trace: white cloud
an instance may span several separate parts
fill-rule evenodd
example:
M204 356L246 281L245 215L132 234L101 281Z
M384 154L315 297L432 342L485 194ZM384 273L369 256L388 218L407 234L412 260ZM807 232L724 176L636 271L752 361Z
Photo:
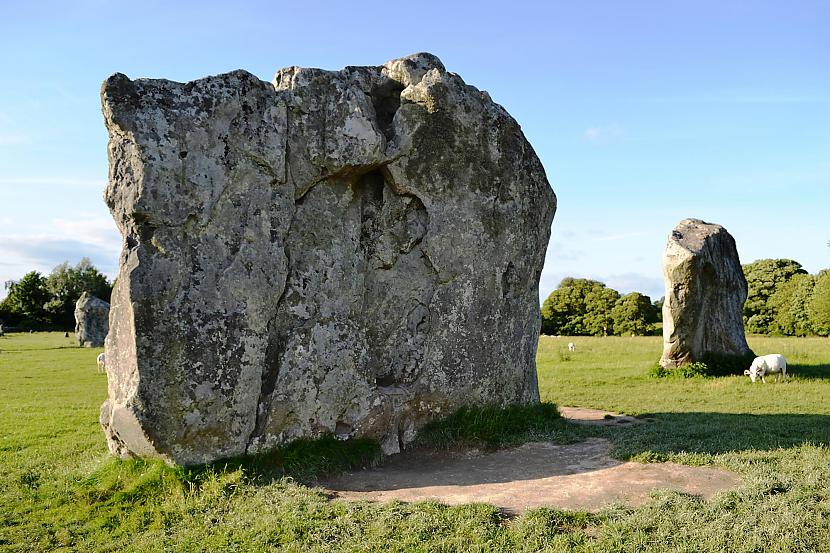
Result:
M112 220L101 217L95 217L80 213L77 220L55 219L45 226L47 232L31 233L0 234L0 281L17 279L27 272L33 270L48 274L55 266L65 261L74 264L84 257L88 257L97 268L112 279L117 271L117 263L121 245L120 237ZM0 297L5 296L5 291L0 289Z
M591 127L585 130L582 137L587 141L594 144L605 144L617 141L623 138L625 134L623 127L617 124L613 124L606 126Z
M31 141L29 137L23 134L17 133L0 133L0 146L11 146L29 144Z
M546 262L551 260L560 261L576 261L584 257L585 253L583 250L572 248L561 242L550 242L547 249Z
M120 239L115 225L112 219L96 217L81 213L78 220L54 219L53 225L61 236L70 236L81 242L92 244L100 247L118 252L120 245Z
M830 102L830 96L818 94L778 93L762 93L738 91L718 91L711 93L706 93L642 98L642 100L663 103L728 103L751 104L777 104L826 103Z
M665 294L665 286L662 278L654 277L638 273L632 273L612 274L599 279L607 285L623 294L636 291L644 294L650 296L652 300L658 299Z
M635 232L630 232L610 234L603 233L590 239L590 240L602 242L610 241L623 240L631 238L638 238L648 236L651 234L646 232L640 231L633 231Z
M19 185L40 186L57 186L93 188L104 189L106 185L106 179L95 179L71 177L49 176L43 176L39 177L0 177L0 186L15 186Z

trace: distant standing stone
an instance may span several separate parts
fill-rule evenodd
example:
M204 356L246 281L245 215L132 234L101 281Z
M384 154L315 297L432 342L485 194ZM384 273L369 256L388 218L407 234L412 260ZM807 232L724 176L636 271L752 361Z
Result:
M76 325L75 331L79 346L86 347L102 347L109 330L109 314L110 304L85 292L84 292L76 303L75 313Z
M685 219L678 224L669 237L663 259L663 270L666 292L663 308L663 326L664 348L660 364L664 367L674 367L705 360L708 355L736 357L745 357L753 355L746 341L742 316L742 309L747 296L747 286L733 237L722 226L695 219Z

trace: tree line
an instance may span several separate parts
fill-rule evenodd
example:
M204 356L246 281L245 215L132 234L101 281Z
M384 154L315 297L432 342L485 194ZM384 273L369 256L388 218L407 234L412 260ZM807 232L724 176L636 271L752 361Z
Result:
M788 259L763 259L742 266L748 285L748 296L743 309L746 333L792 336L830 336L830 270L824 270L815 275L809 274L798 262ZM543 303L541 311L542 319L541 333L551 335L646 335L656 333L661 314L663 298L653 302L646 296L637 292L623 295L598 281L568 277L564 279Z
M553 291L543 303L541 310L542 319L541 330L542 334L555 335L647 335L656 333L656 323L660 322L662 301L653 302L649 297L638 292L634 292L624 295L596 280L569 277L562 280L557 289Z
M750 333L783 335L787 336L830 335L830 270L824 270L815 275L809 274L798 262L788 259L764 259L742 266L748 285L748 297L743 310L746 331Z
M12 327L29 330L52 329L71 329L75 326L74 314L75 304L83 292L87 292L106 301L110 300L112 285L102 273L96 269L88 258L83 258L77 265L71 266L67 261L59 265L46 277L35 271L29 272L19 280L5 282L7 295L0 304L0 323Z

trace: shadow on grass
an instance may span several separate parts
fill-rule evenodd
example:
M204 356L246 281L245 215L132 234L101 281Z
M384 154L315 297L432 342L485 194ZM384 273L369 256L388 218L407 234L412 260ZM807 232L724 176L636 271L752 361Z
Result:
M793 363L788 366L788 375L802 379L830 379L830 364L809 364Z
M90 474L75 481L74 497L98 509L114 508L121 505L161 498L179 494L185 495L196 492L223 495L230 493L241 484L265 485L283 478L290 478L303 484L311 484L321 477L352 469L374 466L381 457L380 447L375 441L364 439L341 441L329 436L314 440L298 440L266 453L222 460L211 464L188 467L169 467L159 460L147 459L109 459Z
M415 448L390 463L408 463L418 469L421 456L437 453L440 464L442 450L467 448L502 449L528 442L572 443L592 437L607 438L612 445L611 455L616 458L648 462L666 461L677 455L688 455L680 461L687 464L711 464L711 455L747 451L768 451L799 446L803 444L830 445L830 415L802 414L735 414L698 412L645 414L648 423L628 426L584 426L566 422L551 403L535 406L519 406L506 409L474 408L463 409L445 420L427 426L419 437ZM176 493L228 494L240 484L266 485L287 477L304 484L314 484L343 472L378 466L383 459L378 442L366 439L339 440L328 437L315 440L298 440L267 453L226 460L198 467L168 467L159 461L110 460L91 475L78 482L77 494L91 504L115 506ZM546 450L541 446L530 453L539 457L535 466L521 468L508 449L493 456L494 465L478 475L464 474L463 465L452 471L460 482L473 484L492 481L495 468L513 465L517 469L496 480L536 478L557 475L556 463L571 466L567 458L580 456L569 446ZM607 445L588 452L584 469L565 472L588 472L618 465L606 457Z
M641 415L650 423L611 430L595 429L592 434L610 439L614 444L613 455L617 458L661 461L661 454L717 454L747 451L765 451L799 446L803 444L830 445L830 415L804 414L765 414L761 415L694 412L679 413L656 413Z
M265 453L218 461L207 465L188 467L169 467L160 461L131 459L127 460L110 459L90 475L77 482L77 494L88 502L98 505L116 505L172 493L186 493L203 490L231 490L240 483L265 485L287 477L304 484L311 484L345 471L376 466L383 458L379 444L375 440L356 438L342 441L329 436L313 440L297 440ZM423 430L413 448L417 450L444 450L456 447L477 447L495 449L538 439L547 439L567 426L553 404L511 406L505 409L491 408L463 408L443 421L432 423Z

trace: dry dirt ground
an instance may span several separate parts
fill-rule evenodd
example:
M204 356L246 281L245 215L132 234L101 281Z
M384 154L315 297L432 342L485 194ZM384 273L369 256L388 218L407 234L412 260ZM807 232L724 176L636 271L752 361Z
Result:
M473 451L415 456L402 455L379 468L346 473L325 484L333 496L348 500L404 501L411 502L432 499L446 504L489 503L513 513L542 506L573 510L597 510L611 503L637 506L647 501L652 491L660 489L675 490L708 498L720 491L737 487L741 483L738 475L721 469L687 466L671 463L645 464L615 460L609 456L611 445L606 439L592 438L576 444L528 443L516 448L492 452ZM562 414L574 422L582 424L618 425L639 424L639 419L589 409L561 408Z

